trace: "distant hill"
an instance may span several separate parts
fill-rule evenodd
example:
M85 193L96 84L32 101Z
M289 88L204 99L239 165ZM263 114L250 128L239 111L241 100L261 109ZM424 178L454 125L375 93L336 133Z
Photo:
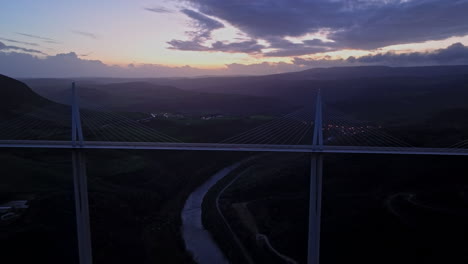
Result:
M279 98L284 102L306 105L313 104L316 93L318 89L322 90L324 100L331 104L336 104L344 110L369 116L375 113L389 117L399 117L412 114L419 116L423 113L433 112L450 107L467 107L465 98L468 98L468 66L397 67L372 66L368 67L350 67L318 68L298 72L252 77L227 77L183 79L154 79L153 82L174 86L179 88L212 93L239 94L253 96L265 96Z
M263 114L279 114L287 112L294 108L295 104L282 102L281 99L265 96L260 97L258 96L240 95L202 92L198 91L189 91L166 85L160 85L143 81L121 82L102 84L102 81L84 80L78 82L78 91L82 105L89 104L103 106L115 110L123 111L158 112L162 111L195 114L225 114L240 115ZM70 99L70 81L61 79L30 79L25 81L37 92L43 96L60 103L68 103Z
M320 88L326 103L334 105L346 112L362 115L364 118L413 119L424 118L433 113L451 108L468 108L465 98L468 98L468 66L396 67L373 66L369 67L343 67L312 69L299 72L250 77L226 77L159 79L138 79L138 82L126 79L107 79L103 78L80 80L80 93L91 101L106 102L113 106L123 106L137 110L149 111L166 110L171 111L204 112L255 113L270 111L284 112L293 107L314 104L316 92ZM34 80L27 80L28 84L40 94L56 100L70 98L65 94L59 94L59 90L69 87L62 82L61 89L52 86L44 87L44 83L52 82L42 80L42 85L36 85Z
M53 103L37 94L33 91L24 83L6 76L0 74L0 117L4 118L11 117L19 113L27 111L34 107L39 107L47 105Z
M249 91L257 89L254 85L264 85L269 84L273 81L316 80L338 80L361 79L391 77L443 77L461 75L468 75L468 65L462 65L458 66L435 66L413 67L364 66L350 67L315 68L302 71L260 76L217 77L183 78L167 78L143 79L147 82L163 85L169 85L188 90L197 90L221 93L239 93L239 88L243 88L245 94L253 94ZM119 79L112 79L115 82ZM102 82L106 79L100 79Z
M377 66L342 67L320 68L311 69L297 72L278 74L266 76L266 78L286 80L335 80L352 79L371 78L394 77L439 77L468 74L468 65L463 65L459 66L435 66L413 67L399 67Z

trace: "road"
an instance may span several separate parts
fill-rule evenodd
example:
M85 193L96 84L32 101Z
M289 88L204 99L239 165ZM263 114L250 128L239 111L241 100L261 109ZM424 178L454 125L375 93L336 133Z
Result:
M200 151L229 151L252 152L284 152L307 153L314 153L357 154L383 154L406 155L434 155L457 156L468 156L468 149L446 148L429 148L407 147L381 147L359 146L332 146L326 145L322 146L310 145L290 145L246 144L195 143L140 142L114 142L92 141L86 141L81 144L78 142L74 143L70 141L52 141L30 140L0 140L0 148L24 148L63 149L96 149L157 150L177 150Z
M270 250L272 252L277 256L285 261L285 263L290 264L297 264L297 262L291 258L287 256L282 254L275 249L271 244L267 236L263 234L258 234L257 233L256 238L259 241L263 241Z
M218 212L225 224L228 228L231 234L233 239L238 246L241 250L247 263L254 263L254 262L247 250L242 243L232 228L222 212L220 207L219 200L223 193L243 175L247 172L248 168L234 177L218 194L216 198L216 208ZM269 250L279 258L283 260L288 264L297 264L297 262L291 258L278 252L271 244L267 236L263 234L258 233L256 226L255 229L255 233L257 241L264 241L265 245L269 248ZM244 161L244 163L248 161L252 161L254 159L259 156L257 156Z
M239 177L243 175L246 171L244 170L233 178L226 186L224 186L222 190L217 194L215 202L216 204L216 208L218 213L229 230L232 238L238 246L242 253L247 263L251 264L255 263L254 262L250 256L246 249L236 234L232 229L229 223L222 212L220 208L219 201L220 198L227 188L229 188ZM244 162L241 163L245 163L254 159L255 157L242 161Z

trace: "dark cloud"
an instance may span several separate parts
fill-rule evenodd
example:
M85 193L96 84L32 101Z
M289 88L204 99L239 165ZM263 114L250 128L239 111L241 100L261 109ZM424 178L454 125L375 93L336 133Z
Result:
M340 23L335 18L335 14L341 7L340 3L321 0L312 1L304 0L298 0L294 1L288 0L241 1L243 0L231 1L205 0L193 0L187 1L202 12L212 16L222 18L252 36L264 38L274 36L280 37L287 36L299 36L312 31L322 28L321 24L331 25Z
M330 37L348 47L367 49L372 49L395 44L421 42L432 40L439 40L455 36L460 36L468 34L468 1L464 0L460 1L432 0L414 0L396 5L390 5L371 13L364 18L360 18L355 25L345 28L345 30L333 33Z
M35 39L41 40L48 43L56 44L60 43L55 40L50 38L41 36L29 34L18 32L15 33L22 36L24 36Z
M308 33L329 32L329 38L335 41L334 45L330 42L328 48L339 48L373 49L394 44L410 43L441 39L468 34L468 0L384 0L360 0L356 1L342 0L270 0L256 1L236 0L230 1L208 0L187 0L186 2L204 14L222 19L237 27L254 39L283 38L287 36L301 36ZM306 47L293 47L278 51L278 56L288 54L286 49L295 49L299 51L290 53L310 52ZM310 53L321 49L311 48Z
M173 40L167 43L171 46L168 48L177 50L188 51L199 51L216 52L239 53L254 53L261 52L262 48L266 48L264 46L259 44L255 41L244 41L238 42L226 43L219 41L215 42L210 46L205 46L201 44L196 40L186 41L177 40Z
M268 52L267 51L264 55L268 57L280 57L297 56L306 55L324 52L330 51L333 50L325 47L311 47L304 45L302 45L298 44L297 47L291 48L285 48L280 50Z
M72 30L73 33L86 37L94 39L97 39L98 38L97 35L96 35L93 33L82 31L76 30Z
M456 43L452 45L445 49L441 49L431 54L430 55L433 60L440 64L448 63L453 64L468 64L468 47L460 43Z
M305 40L302 42L306 45L313 46L324 46L331 47L336 46L336 43L332 42L324 42L323 40L317 39L311 39L309 40Z
M329 66L345 66L368 65L404 66L417 66L440 65L468 65L468 47L460 43L456 43L446 48L437 50L430 52L417 52L397 54L398 53L390 52L373 55L369 55L356 58L351 56L346 59L332 60L320 60L296 58L293 60L294 64L315 67L319 64L322 65L327 62Z
M213 30L219 29L225 27L222 23L196 11L184 9L180 11L191 18L194 22L195 31L187 32L191 39L189 40L172 40L168 42L170 49L189 51L217 51L233 53L237 52L246 53L253 53L260 52L263 46L252 40L243 41L227 43L219 41L215 42L209 46L204 44L204 42L211 39L211 34Z
M21 47L9 45L3 44L5 43L0 42L0 51L4 51L2 50L9 51L18 51L32 53L44 55L46 55L46 54L39 50L33 49L29 49Z
M168 48L172 49L188 51L205 51L210 49L202 44L206 40L210 39L212 31L224 27L223 24L200 13L187 9L182 9L181 12L191 18L193 22L193 26L195 27L195 31L187 32L191 39L189 40L172 40L167 43L171 46Z
M402 66L407 65L451 65L468 64L468 47L467 47L460 43L456 43L444 49L440 49L433 52L428 52L422 53L418 52L398 54L390 52L382 54L373 55L369 55L357 58L351 57L347 60L352 63L373 64L396 65Z
M268 56L275 57L296 56L319 53L336 50L336 44L329 42L325 42L319 39L306 40L301 43L294 43L288 40L281 38L276 37L272 37L267 39L269 43L271 48L275 49L275 51L268 52L263 55Z
M144 8L144 10L157 13L171 13L175 12L171 10L163 7L154 7L150 8Z
M224 43L219 41L212 44L211 49L211 50L218 51L236 53L236 52L249 53L253 53L260 52L264 46L257 43L257 41L251 41L246 41L230 43Z
M296 65L305 67L310 68L316 68L344 66L356 66L359 64L354 64L348 60L340 59L309 59L297 58L297 57L293 59L293 64Z
M210 48L202 45L199 40L191 40L187 41L179 40L172 40L168 42L166 42L170 45L169 49L179 50L186 51L208 51Z
M265 39L269 44L268 48L275 50L273 51L264 52L264 56L269 57L281 57L298 56L333 51L338 49L339 47L336 43L329 41L326 42L322 40L318 39L303 40L302 42L292 42L286 39L278 37L270 37Z
M35 43L22 41L5 38L1 38L0 36L0 40L2 40L13 43L21 44L31 46L40 46L39 44Z
M194 21L194 25L197 29L197 31L191 32L190 32L192 36L194 39L209 38L211 34L212 31L224 27L224 25L220 22L195 11L187 9L184 9L180 11L189 17Z

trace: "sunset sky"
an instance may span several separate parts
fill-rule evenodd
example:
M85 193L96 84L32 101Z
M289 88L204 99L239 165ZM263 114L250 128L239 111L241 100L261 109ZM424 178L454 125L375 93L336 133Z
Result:
M43 0L16 0L3 2L0 11L0 72L23 77L99 76L114 76L147 77L246 74L263 74L299 70L312 67L371 65L375 64L397 66L452 64L468 64L468 0L233 0L229 1L219 0L166 1L162 0Z

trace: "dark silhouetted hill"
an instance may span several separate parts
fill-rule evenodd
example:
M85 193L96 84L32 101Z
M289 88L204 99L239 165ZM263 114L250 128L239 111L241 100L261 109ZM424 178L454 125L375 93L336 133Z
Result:
M320 68L311 69L298 72L286 73L266 76L268 78L286 80L337 80L350 79L371 78L394 77L438 77L464 74L468 74L468 66L462 65L460 66L435 66L413 67L399 67L377 66L342 67Z
M149 112L158 112L162 111L195 114L230 114L234 115L267 114L278 114L287 112L294 108L294 104L281 102L282 99L265 96L237 95L183 90L169 85L159 85L142 81L122 82L104 84L87 80L78 81L78 92L83 106L87 105L96 105L103 106L110 109L122 111ZM29 79L31 80L26 80L35 91L44 96L59 103L68 103L70 96L69 84L67 84L62 80Z
M0 74L0 117L10 117L22 112L28 111L30 109L36 107L41 107L53 103L37 94L33 91L24 83L9 77Z
M155 111L164 110L180 112L203 112L256 113L270 111L282 111L290 106L301 106L314 104L316 92L321 89L326 102L344 111L372 119L413 119L424 118L433 113L451 108L467 108L465 98L468 98L468 66L396 67L373 66L369 67L342 67L313 69L297 72L263 76L247 77L225 77L162 79L140 79L136 82L125 79L107 79L103 78L82 80L81 94L94 102L109 102L109 105L132 108L136 111ZM52 99L69 98L66 94L60 94L58 88L44 86L46 82L36 86L33 80L28 80L28 84L39 93Z
M314 103L316 93L318 89L322 90L324 100L328 103L335 105L344 111L363 115L370 118L374 114L380 119L384 118L419 117L423 114L440 111L449 108L465 108L468 95L468 66L397 67L373 66L371 67L344 67L312 69L298 72L252 77L226 77L167 80L152 80L156 82L165 83L180 88L212 93L239 94L253 96L265 96L279 98L284 102L292 103L300 105L309 105Z
M432 77L447 77L461 75L468 75L468 65L463 66L437 66L415 67L398 67L376 66L343 67L321 68L316 68L303 71L260 76L222 77L190 78L166 79L162 78L158 79L147 79L147 81L159 84L174 86L183 89L222 93L234 93L253 94L262 95L262 87L274 85L277 82L311 80L348 80L378 78L403 77L419 77L423 78Z

